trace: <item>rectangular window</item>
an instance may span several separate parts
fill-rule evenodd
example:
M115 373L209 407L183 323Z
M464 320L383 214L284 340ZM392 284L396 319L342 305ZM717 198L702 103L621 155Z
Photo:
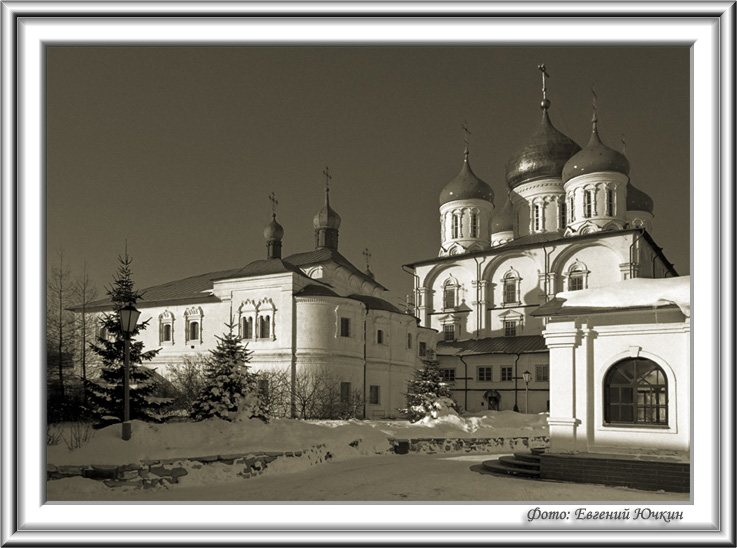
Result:
M539 205L535 205L533 210L534 212L534 231L536 232L540 231L541 219L541 206Z
M412 334L410 333L408 333L407 338L407 349L411 349L412 347Z
M377 330L376 336L376 340L377 344L384 344L384 334L383 330Z
M370 388L369 397L369 403L372 404L379 404L380 402L379 396L380 392L380 387L376 385L372 385L368 388Z
M570 220L571 222L575 221L574 201L573 197L571 197L569 203L569 214Z
M341 404L347 404L350 402L351 388L351 382L340 382L340 400Z
M549 382L549 365L536 365L536 373L535 380L539 382Z
M472 213L471 216L471 237L476 238L478 237L478 214L476 213Z
M583 276L579 275L569 277L568 288L569 291L577 291L583 289Z
M350 322L350 318L341 317L340 322L340 333L341 337L351 337Z
M517 303L517 285L516 281L506 281L504 284L504 304Z
M455 369L451 368L443 368L439 370L443 382L455 382Z
M606 192L606 216L614 216L614 192L609 188Z
M454 286L447 286L444 290L444 308L448 309L449 308L453 308L456 306L457 294L457 288Z
M478 367L478 381L492 381L492 367L488 367Z
M419 342L418 345L418 353L420 357L425 357L427 352L426 342Z
M504 337L513 337L517 335L517 321L504 321Z
M452 325L444 325L443 330L444 336L444 340L447 341L451 341L455 340L455 325L451 324Z
M452 239L456 239L460 237L460 216L456 214L454 214L452 218Z
M509 381L513 380L513 374L512 372L513 368L504 366L502 367L501 368L501 380L504 381Z

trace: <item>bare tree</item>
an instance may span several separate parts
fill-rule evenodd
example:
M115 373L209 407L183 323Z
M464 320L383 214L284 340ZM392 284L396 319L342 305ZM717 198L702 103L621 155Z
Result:
M175 410L182 411L188 416L192 410L192 406L194 402L200 394L206 383L206 377L205 373L208 362L206 356L198 352L197 354L183 357L181 363L168 363L166 369L166 379L173 390L173 394L167 394L174 399L172 405Z
M88 343L94 340L97 327L94 317L96 316L87 312L87 305L97 297L97 289L90 280L86 270L86 260L81 275L74 283L74 294L77 301L77 305L81 308L80 313L76 315L77 325L77 339L80 363L81 363L81 373L83 381L83 400L86 405L87 399L87 391L88 369L89 358L92 357L97 363L96 354L88 352Z
M63 251L58 252L58 265L52 266L48 274L47 283L47 363L49 367L54 360L58 368L58 395L61 402L65 400L64 358L70 355L72 338L71 334L73 320L70 313L65 309L72 294L73 286L70 271L64 267Z

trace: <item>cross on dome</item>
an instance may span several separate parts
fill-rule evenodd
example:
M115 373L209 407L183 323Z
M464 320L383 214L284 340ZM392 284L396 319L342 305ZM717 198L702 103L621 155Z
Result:
M325 188L326 192L329 192L329 187L330 181L332 178L329 167L326 167L322 172L325 176Z
M275 217L277 211L278 201L274 192L270 192L272 193L268 197L272 204L272 213Z
M547 89L546 84L546 78L551 78L544 64L540 64L537 69L541 71L542 81L542 88L543 100L541 103L541 109L546 110L550 106L550 102L547 98L546 93Z

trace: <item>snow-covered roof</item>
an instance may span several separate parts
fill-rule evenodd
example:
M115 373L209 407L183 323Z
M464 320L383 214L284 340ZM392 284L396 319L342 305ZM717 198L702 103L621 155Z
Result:
M690 317L690 276L677 277L657 279L635 278L614 283L604 287L575 291L566 291L557 294L555 299L543 305L534 312L533 316L572 315L601 311L641 308L652 308L676 305L686 317Z

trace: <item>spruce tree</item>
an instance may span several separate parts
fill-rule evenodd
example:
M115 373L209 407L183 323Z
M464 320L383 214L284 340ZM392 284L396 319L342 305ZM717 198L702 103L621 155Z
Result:
M246 418L257 418L266 421L268 417L268 410L258 384L258 375L250 371L248 364L251 352L242 344L234 332L235 324L231 321L227 326L228 332L218 339L217 347L211 351L205 373L206 383L193 405L192 416L197 421L213 417L217 417L231 422L239 415Z
M408 388L405 394L407 401L407 408L399 410L403 413L407 414L411 422L416 422L426 417L437 418L439 411L445 408L457 409L457 405L452 398L449 388L442 380L437 361L423 360L423 367L415 371L413 379L408 382Z
M95 417L97 427L102 427L123 421L124 371L124 344L125 336L120 327L120 310L127 305L135 305L142 296L135 288L131 275L132 258L126 253L124 257L118 257L120 264L112 286L106 290L112 302L112 313L103 315L101 320L102 336L97 338L97 344L90 343L90 349L101 358L102 363L99 381L87 381L88 391L88 402ZM130 350L130 389L129 393L130 411L130 419L156 422L160 421L160 411L169 402L151 397L157 388L154 371L141 365L155 357L159 350L144 351L143 343L133 339L148 326L149 320L137 324L131 335Z

